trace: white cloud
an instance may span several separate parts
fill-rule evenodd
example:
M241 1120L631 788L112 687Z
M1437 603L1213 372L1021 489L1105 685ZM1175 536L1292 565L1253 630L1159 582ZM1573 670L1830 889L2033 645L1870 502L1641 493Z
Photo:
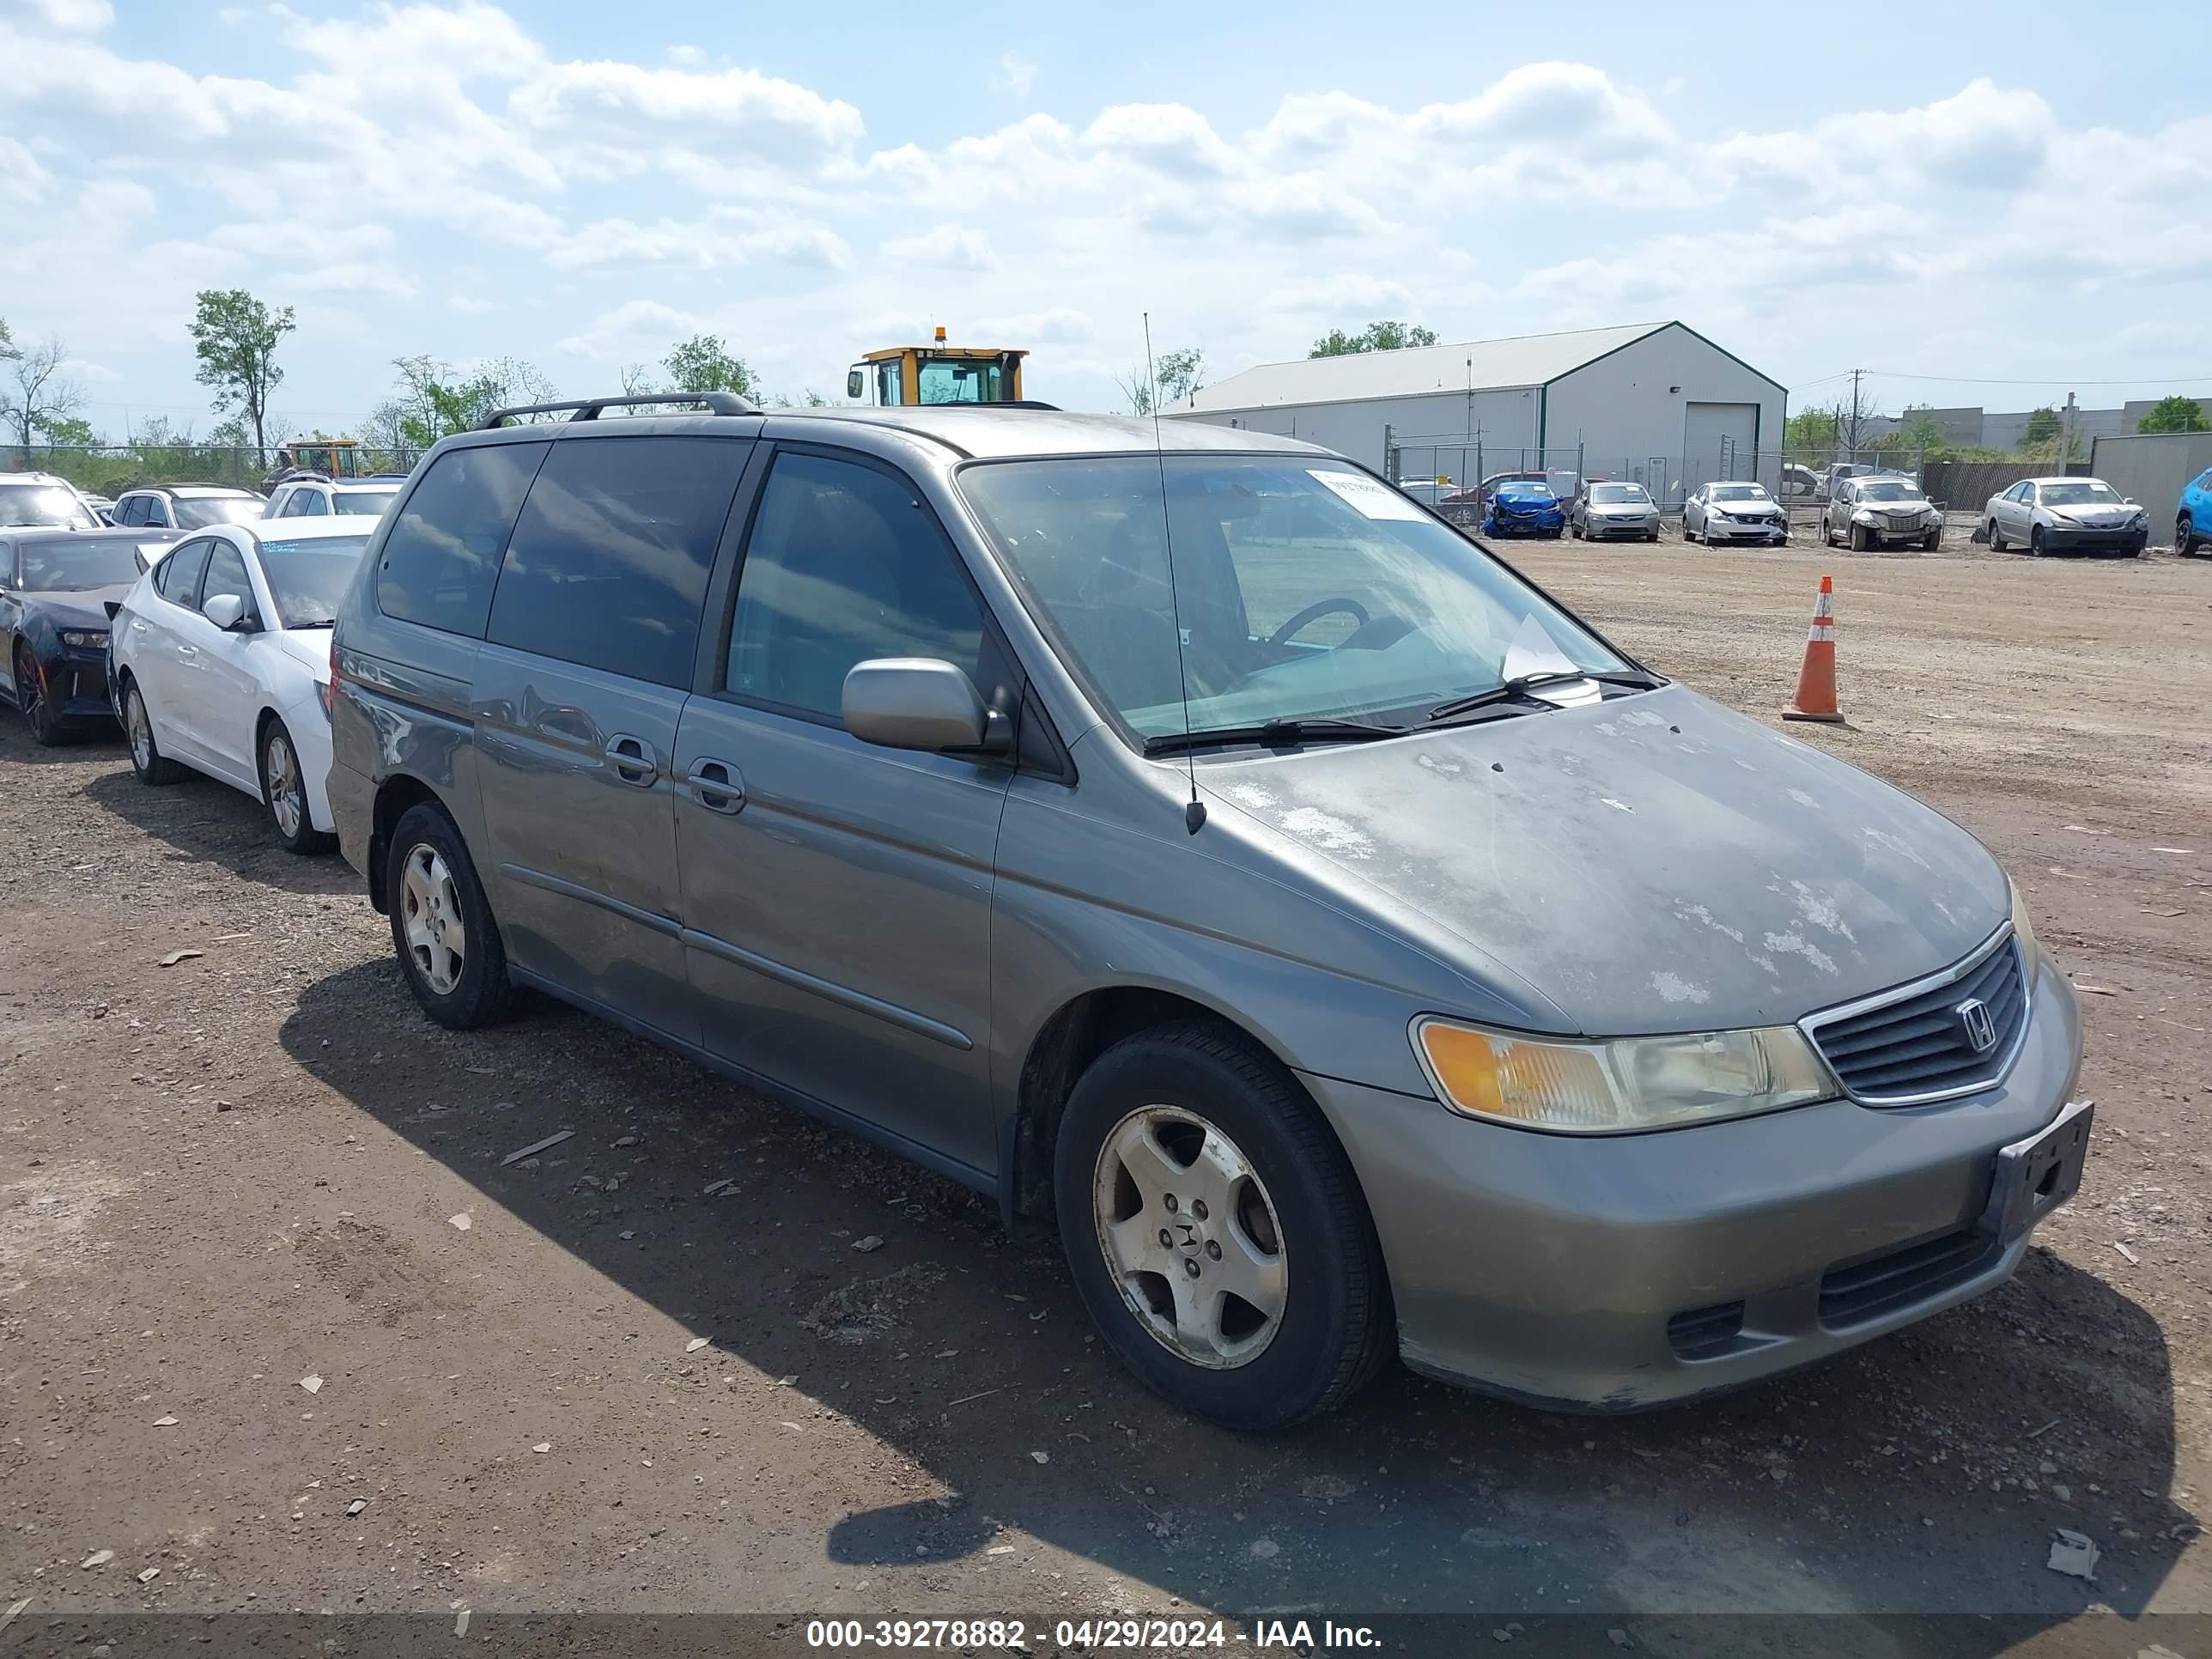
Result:
M943 224L913 235L885 240L879 251L883 258L896 264L917 264L971 271L988 270L997 263L988 240L982 234L957 224Z
M448 296L447 302L447 308L454 313L468 315L481 315L495 312L499 308L494 301L477 295L457 293Z
M0 134L0 202L29 204L44 199L52 182L52 176L20 142Z
M558 341L554 349L562 354L600 361L635 359L641 349L660 349L708 328L698 316L653 300L631 300L602 314L583 331Z
M1008 94L1018 100L1027 100L1038 72L1038 65L1010 49L1002 55L999 67L991 76L990 88L994 92Z
M0 15L14 11L55 30L74 33L92 33L105 28L114 21L114 11L110 0L8 0L0 6Z

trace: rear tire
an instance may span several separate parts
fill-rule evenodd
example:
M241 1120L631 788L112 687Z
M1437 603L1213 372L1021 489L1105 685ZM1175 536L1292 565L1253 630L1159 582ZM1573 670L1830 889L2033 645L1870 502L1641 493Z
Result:
M447 1029L471 1030L496 1023L512 1012L517 997L507 975L500 933L462 836L443 808L425 802L405 812L392 836L386 878L392 933L404 978L425 1014Z
M1346 1156L1311 1102L1279 1067L1218 1023L1197 1019L1139 1033L1113 1046L1085 1073L1066 1104L1054 1151L1055 1203L1063 1247L1079 1292L1109 1348L1149 1388L1178 1407L1235 1430L1276 1431L1340 1405L1368 1381L1392 1352L1396 1333L1385 1265L1367 1207ZM1237 1285L1255 1289L1257 1303L1237 1295Z
M185 768L161 755L141 693L135 678L125 678L123 691L123 725L134 773L143 784L157 787L175 783L184 775Z
M326 851L332 837L313 829L304 774L290 735L281 719L271 719L265 726L259 743L259 769L263 797L280 844L288 851L303 856Z

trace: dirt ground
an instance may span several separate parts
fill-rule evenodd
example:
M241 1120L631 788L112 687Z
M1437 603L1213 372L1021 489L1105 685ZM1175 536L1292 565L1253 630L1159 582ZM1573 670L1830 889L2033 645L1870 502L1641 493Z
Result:
M2081 987L2098 1130L2083 1190L2002 1291L1818 1369L1716 1402L1622 1420L1543 1416L1392 1373L1340 1415L1272 1442L1228 1436L1159 1406L1100 1354L1048 1237L1006 1237L985 1203L580 1015L544 1006L494 1033L456 1036L421 1019L395 974L388 935L342 863L276 851L255 804L210 781L142 788L114 741L37 751L11 720L0 740L0 1607L33 1598L18 1631L61 1647L81 1616L153 1609L884 1612L1066 1614L1132 1608L1377 1613L1475 1609L1523 1620L1713 1611L2008 1613L2033 1623L2212 1609L2212 1572L2196 1526L2212 1492L2212 562L2037 562L1980 553L1887 557L1564 544L1511 549L1520 564L1651 663L1729 704L1771 718L1792 686L1819 573L1836 574L1847 728L1792 731L1931 801L1989 842L2027 889L2042 939ZM2045 1566L2055 1526L2088 1534L2104 1553L2094 1583ZM574 1136L520 1162L507 1155L565 1129Z

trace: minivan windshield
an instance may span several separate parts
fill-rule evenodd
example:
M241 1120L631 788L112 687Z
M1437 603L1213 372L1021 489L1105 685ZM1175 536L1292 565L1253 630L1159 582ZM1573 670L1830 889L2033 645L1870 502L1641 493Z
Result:
M1303 456L1139 455L976 463L958 472L959 485L1037 617L1079 674L1140 738L1269 723L1343 718L1418 724L1434 708L1527 676L1574 669L1620 673L1630 665L1466 538L1397 491L1343 463Z
M260 540L263 570L284 628L295 629L332 625L337 607L365 551L371 532L366 527L360 535L338 535L290 539L266 536Z

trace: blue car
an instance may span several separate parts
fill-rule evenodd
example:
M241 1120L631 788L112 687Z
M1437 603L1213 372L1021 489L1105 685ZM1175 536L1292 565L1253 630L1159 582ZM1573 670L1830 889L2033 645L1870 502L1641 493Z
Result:
M1497 537L1525 536L1564 537L1566 525L1565 509L1547 483L1531 479L1510 479L1499 482L1492 490L1481 528L1484 534Z
M2212 547L2212 469L2208 470L2186 484L2179 499L2175 531L2174 548L2177 553L2185 556L2206 547Z

